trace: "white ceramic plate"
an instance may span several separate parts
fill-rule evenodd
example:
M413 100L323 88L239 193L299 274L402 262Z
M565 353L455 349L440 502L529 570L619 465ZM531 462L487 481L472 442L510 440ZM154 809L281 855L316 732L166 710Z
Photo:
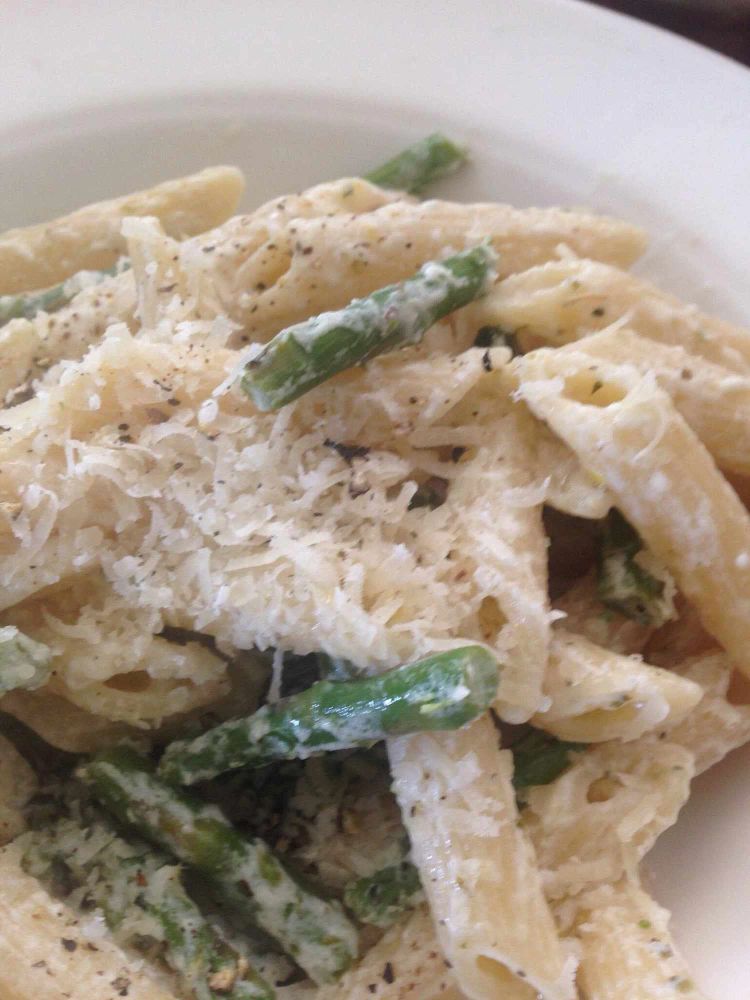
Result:
M587 205L644 223L653 233L653 248L640 269L680 294L732 320L750 320L750 74L740 66L640 23L570 0L465 0L440 3L421 0L213 0L111 1L52 4L38 0L4 0L0 20L0 228L44 219L87 200L121 192L221 160L242 165L249 179L248 203L334 175L360 171L415 137L439 127L470 142L475 165L444 188L455 197L505 200L519 204ZM678 826L661 840L651 863L657 897L674 910L676 934L706 992L724 1000L750 1000L746 929L750 924L750 755L739 753L702 779Z

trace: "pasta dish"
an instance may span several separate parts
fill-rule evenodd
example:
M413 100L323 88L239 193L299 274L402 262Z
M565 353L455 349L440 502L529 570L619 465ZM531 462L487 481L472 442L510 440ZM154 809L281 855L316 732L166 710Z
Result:
M645 233L622 220L574 211L424 199L430 183L463 163L466 152L436 133L364 176L334 180L235 215L244 184L240 170L221 166L0 236L0 990L2 1000L649 1000L703 997L641 872L641 861L687 800L693 778L750 738L750 661L750 413L750 335L663 292L627 270L645 250Z

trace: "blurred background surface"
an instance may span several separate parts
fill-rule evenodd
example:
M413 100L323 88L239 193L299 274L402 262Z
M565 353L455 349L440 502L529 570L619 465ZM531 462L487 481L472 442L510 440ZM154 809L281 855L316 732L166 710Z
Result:
M750 66L750 0L594 0L600 5L647 21L692 39Z

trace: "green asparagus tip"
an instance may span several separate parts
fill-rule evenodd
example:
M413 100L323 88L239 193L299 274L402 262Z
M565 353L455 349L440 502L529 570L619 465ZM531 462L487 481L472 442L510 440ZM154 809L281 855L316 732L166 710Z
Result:
M388 161L365 175L365 179L383 188L401 190L413 194L418 193L435 181L455 171L467 161L467 150L437 131L408 147Z
M379 354L419 343L425 332L438 320L487 292L497 257L488 242L442 261L425 263L416 274L400 283L387 286L362 299L356 299L341 310L324 313L282 331L271 340L261 353L247 364L240 385L262 412L276 409L294 400L341 371L362 363Z
M360 922L383 928L390 926L406 912L416 906L422 896L422 888L418 871L412 863L404 861L399 864L391 865L381 869L372 875L361 878L349 883L344 890L344 902Z
M533 728L511 745L514 761L513 784L517 791L532 786L549 784L567 769L571 761L571 755L586 749L586 744L562 741L542 731Z

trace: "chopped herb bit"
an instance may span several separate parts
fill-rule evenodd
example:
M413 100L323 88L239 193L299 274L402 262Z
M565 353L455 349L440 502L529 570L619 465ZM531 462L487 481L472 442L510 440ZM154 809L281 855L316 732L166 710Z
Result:
M598 576L597 590L599 598L605 606L644 625L658 626L665 623L673 615L672 603L666 592L665 581L656 577L635 559L644 547L638 534L617 509L613 509L603 523L597 560Z
M344 902L361 922L384 928L390 926L406 912L417 904L421 898L422 889L418 871L410 862L405 861L399 864L391 865L376 871L373 875L361 878L349 883L344 892Z
M365 458L369 453L370 449L365 446L352 445L334 441L327 437L324 442L324 446L333 450L346 462L350 465L355 458Z
M549 784L562 774L571 763L571 755L586 749L586 744L562 741L539 730L530 727L528 732L513 743L511 747L514 759L514 767L513 784L517 791L532 786Z

